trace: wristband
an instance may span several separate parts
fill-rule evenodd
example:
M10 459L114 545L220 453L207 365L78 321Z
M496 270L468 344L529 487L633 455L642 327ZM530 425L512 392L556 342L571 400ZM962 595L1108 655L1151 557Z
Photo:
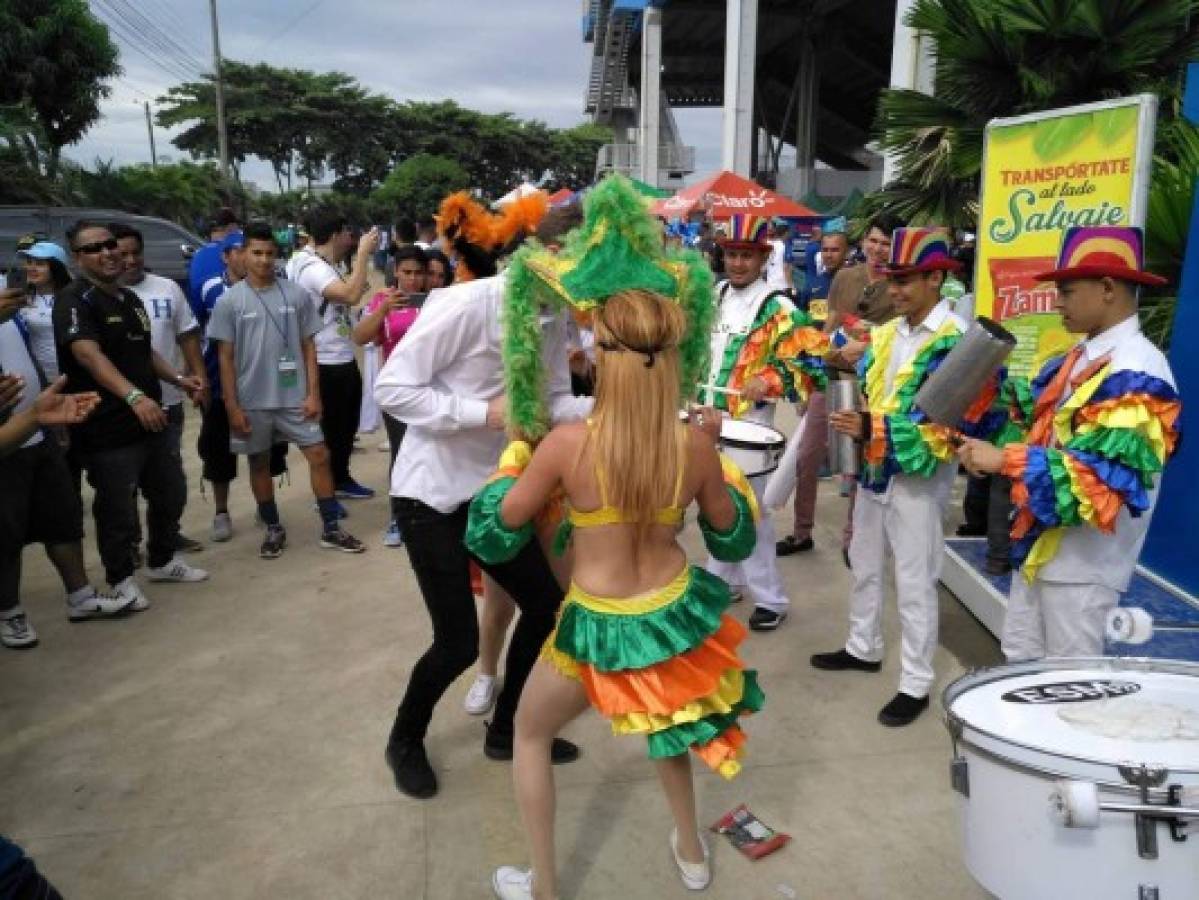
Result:
M138 388L134 388L124 398L125 402L131 407L135 406L137 402L145 396L144 392Z

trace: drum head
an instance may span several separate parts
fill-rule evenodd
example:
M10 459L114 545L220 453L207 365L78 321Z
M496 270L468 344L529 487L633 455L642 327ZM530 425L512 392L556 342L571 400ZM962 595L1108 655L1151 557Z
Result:
M970 729L1011 744L1061 757L1115 763L1134 762L1167 767L1174 771L1199 771L1199 665L1169 661L1105 659L1051 660L986 669L961 678L946 689L944 701L947 712Z
M785 444L786 440L784 435L775 429L758 423L743 420L725 419L721 423L720 441L725 444L736 446L757 447L766 447L777 444Z

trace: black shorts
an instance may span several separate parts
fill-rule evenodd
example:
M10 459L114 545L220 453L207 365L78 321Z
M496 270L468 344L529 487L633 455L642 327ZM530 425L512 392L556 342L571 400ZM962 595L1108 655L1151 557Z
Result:
M60 544L81 541L83 534L80 501L71 472L62 450L52 437L46 437L37 445L16 451L4 457L0 464L0 546L14 551L31 543Z
M237 476L237 456L230 450L230 432L227 412L222 400L214 399L203 416L197 443L197 452L203 462L202 479L215 483L231 483ZM286 442L271 446L271 474L276 477L287 471L286 458L288 446Z

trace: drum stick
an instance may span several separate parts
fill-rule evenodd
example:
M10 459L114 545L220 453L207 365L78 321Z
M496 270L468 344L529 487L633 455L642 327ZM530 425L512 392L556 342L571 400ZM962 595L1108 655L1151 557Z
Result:
M796 428L788 440L783 454L776 469L769 477L763 496L763 503L767 509L774 510L782 507L790 497L796 486L797 480L797 471L796 466L800 447L806 427L806 412L799 418Z
M733 389L723 388L713 384L702 385L700 389L703 392L708 392L709 396L713 393L717 393L732 396L743 396L743 392L739 390ZM777 403L779 398L773 397L764 397L758 402L773 403Z

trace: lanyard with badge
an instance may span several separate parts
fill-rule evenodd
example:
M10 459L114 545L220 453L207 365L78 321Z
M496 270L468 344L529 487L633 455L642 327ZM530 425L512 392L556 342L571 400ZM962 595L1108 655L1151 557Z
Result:
M279 284L275 282L274 286L283 302L282 313L285 321L282 325L271 311L263 296L247 282L247 285L259 301L265 314L282 338L283 344L283 350L279 357L277 371L280 388L292 388L298 385L298 365L295 355L291 350L286 323L291 308Z

